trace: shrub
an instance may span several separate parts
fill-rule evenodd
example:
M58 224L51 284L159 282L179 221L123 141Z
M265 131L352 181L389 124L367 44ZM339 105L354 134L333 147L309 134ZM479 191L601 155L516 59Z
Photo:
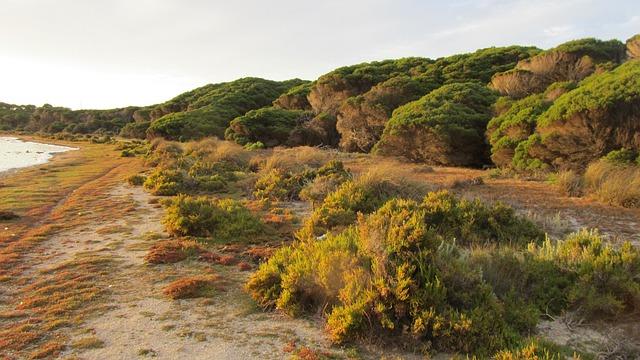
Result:
M127 181L128 183L133 186L142 186L144 183L146 179L144 176L140 175L133 175L129 177L128 176Z
M301 84L302 80L292 80L279 82L256 78L243 78L227 83L211 84L192 90L156 107L155 111L160 115L164 115L151 122L146 135L152 137L161 136L169 139L180 140L186 140L212 136L223 137L225 130L233 119L246 113L251 110L258 109L270 105L278 96L292 87Z
M585 193L605 203L627 207L640 207L640 166L630 165L619 165L606 159L592 163L588 166L584 175Z
M362 213L366 214L374 211L388 200L394 197L401 197L418 199L428 191L421 184L401 178L397 178L388 173L383 173L375 171L371 171L355 179L344 182L334 191L328 194L321 203L306 220L303 226L296 234L297 238L306 239L316 237L335 229L340 229L353 224L356 219L357 213Z
M169 232L176 235L187 236L210 237L220 241L236 241L241 242L249 240L261 234L263 230L263 225L247 208L237 201L230 199L215 200L204 197L195 197L180 195L172 200L166 211L163 222Z
M297 110L287 110L274 107L261 108L263 109L254 110L234 119L229 125L225 132L225 138L236 142L241 145L245 145L249 143L261 142L267 146L272 147L285 144L292 130L303 122L312 118L313 114L309 112Z
M305 185L318 177L323 178L331 177L340 178L345 178L349 177L349 173L344 169L342 162L336 161L331 161L318 169L305 168L301 171L297 172L286 172L280 168L273 168L269 171L263 172L256 182L253 194L257 199L264 201L295 200L299 198L299 195Z
M411 160L443 165L478 166L486 163L486 148L484 132L491 117L491 107L497 96L485 86L474 82L468 83L456 83L443 86L419 99L397 108L388 122L380 140L375 146L373 151L381 154L403 156Z
M604 160L610 163L618 165L634 165L635 162L639 155L637 151L623 148L619 150L615 150L608 153L603 159Z
M491 358L497 360L561 360L571 358L578 360L582 357L574 352L568 352L549 342L533 339L514 349L508 350L502 350L497 353Z
M509 346L518 336L518 330L506 322L507 315L525 317L507 312L483 278L478 268L471 265L458 246L453 244L454 239L462 239L461 244L478 244L490 242L517 243L539 239L540 232L501 207L485 207L478 203L457 200L447 192L430 193L421 204L413 200L392 199L369 216L359 216L357 224L336 235L331 233L323 240L304 240L281 249L251 276L246 287L259 304L266 307L275 307L293 315L298 315L322 308L327 310L327 330L334 341L343 342L370 330L383 334L397 334L410 333L412 337L432 344L436 350L470 352L484 354Z
M155 195L166 196L171 196L176 195L181 192L185 191L187 187L185 175L181 171L158 168L148 176L144 182L144 187L149 190Z
M228 171L239 171L246 170L248 166L250 155L243 147L231 142L218 140L214 138L209 138L187 144L185 153L199 161L207 163L218 163Z
M163 293L172 299L183 299L203 297L211 296L216 290L219 290L219 284L220 277L215 275L203 275L199 276L195 276L183 278L174 281L169 284L163 289Z
M552 262L559 268L572 273L575 279L566 294L568 305L585 316L591 318L597 317L618 316L636 311L640 308L640 252L629 243L625 243L618 249L606 243L597 231L584 230L568 235L565 239L554 244L549 239L539 246L531 243L528 250L539 259Z

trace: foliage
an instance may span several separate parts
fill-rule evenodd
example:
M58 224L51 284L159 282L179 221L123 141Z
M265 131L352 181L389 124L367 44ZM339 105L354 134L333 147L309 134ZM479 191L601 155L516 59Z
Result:
M208 237L221 241L233 241L244 242L250 240L261 233L263 229L262 223L245 207L240 202L230 199L223 199L217 200L204 197L195 197L180 195L172 200L166 211L163 222L168 232L178 235L185 236Z
M258 200L268 201L294 200L298 199L301 191L307 183L311 182L318 178L332 177L345 179L349 177L349 173L344 168L342 162L336 161L331 161L317 169L306 167L298 171L290 171L280 168L276 168L263 172L256 182L253 194Z
M296 236L301 239L312 239L333 230L339 230L354 223L358 213L368 214L374 211L388 200L394 197L412 198L416 199L426 193L424 187L419 184L402 179L393 178L386 174L371 172L355 179L344 182L333 191L326 195L321 203L306 220L302 228L297 232Z
M286 144L288 138L291 131L305 120L312 118L313 113L299 110L287 110L274 107L268 107L250 111L244 115L236 118L232 120L225 132L225 138L234 141L239 144L244 145L251 143L260 142L270 147Z
M640 252L627 241L618 249L606 243L597 231L582 230L569 236L564 240L553 243L548 239L540 246L533 244L529 246L530 252L539 259L553 262L557 267L573 274L574 282L566 294L567 301L573 309L590 318L597 317L616 316L637 311L640 307Z
M187 187L187 178L183 172L176 170L157 168L148 176L144 182L145 189L149 190L152 194L162 196L172 196L184 191Z
M485 353L510 345L518 337L518 332L505 321L507 313L477 269L470 266L460 250L453 242L456 237L462 244L535 240L540 234L531 225L513 217L512 209L508 216L500 205L489 208L476 203L456 199L448 192L430 193L421 204L413 200L392 199L369 216L359 216L357 224L336 235L332 234L321 240L304 240L281 249L250 278L246 287L259 304L266 307L277 307L295 316L321 308L327 309L327 330L335 342L346 341L372 328L382 334L400 334L407 332L417 339L430 343L438 350Z
M0 130L16 130L32 132L55 133L64 132L78 134L101 133L115 135L127 124L134 121L133 115L139 108L133 107L105 110L73 110L62 107L55 107L48 104L38 107L31 105L16 105L0 103Z
M543 142L539 134L533 134L528 139L517 144L512 162L512 165L515 169L523 171L536 171L545 170L548 168L548 164L530 154L530 149Z
M640 61L629 61L611 71L600 74L594 75L582 82L580 86L574 90L557 99L554 103L545 113L541 115L538 121L538 126L543 127L550 126L556 123L565 121L575 114L596 109L605 109L634 101L640 98Z
M386 126L383 135L373 151L385 154L406 156L413 160L429 161L439 163L448 163L462 152L473 150L481 153L477 154L468 154L469 158L462 165L477 164L482 161L484 145L484 134L487 124L491 117L491 106L496 99L496 95L492 91L478 83L456 83L443 86L416 101L411 102L396 109Z
M640 159L640 155L636 150L623 148L621 149L612 151L607 154L603 159L603 160L613 164L620 165L633 165L636 161L636 160ZM640 163L637 164L640 165Z
M605 41L593 38L586 38L566 42L548 51L549 52L562 52L577 53L581 55L587 55L599 61L608 61L612 60L619 61L623 56L625 52L625 45L621 42L617 40L611 40Z
M166 103L159 106L159 111L167 113L152 122L147 132L148 136L162 136L166 138L184 140L213 136L223 137L226 128L233 119L244 114L250 110L261 108L269 105L282 93L301 82L300 80L294 80L279 82L255 78L244 78L226 83L208 85L180 95Z

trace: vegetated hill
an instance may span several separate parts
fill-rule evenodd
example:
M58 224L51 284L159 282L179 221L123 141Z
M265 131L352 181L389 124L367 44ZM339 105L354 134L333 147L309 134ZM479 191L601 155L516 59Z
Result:
M171 139L188 139L212 136L223 137L225 130L233 119L246 113L251 110L258 109L269 105L281 95L293 87L303 84L304 81L297 79L280 82L256 78L243 78L232 82L208 85L180 95L169 101L154 108L151 113L152 121L147 132L150 137L159 136Z
M207 85L182 94L164 103L145 107L129 107L121 109L103 110L76 110L48 105L40 107L29 105L25 106L8 104L0 104L0 130L13 130L30 132L83 134L96 133L115 135L119 134L128 137L160 136L173 139L186 139L213 136L223 137L225 129L234 118L243 115L248 111L269 105L282 94L294 87L305 84L305 81L297 79L279 82L257 78L243 78L232 82Z
M619 148L638 150L637 64L640 53L640 34L625 41L588 39L571 41L545 51L532 47L513 46L482 49L472 53L455 55L434 60L416 57L365 63L338 68L311 82L296 79L282 82L253 78L245 78L230 82L203 86L158 105L99 111L85 110L73 111L64 108L0 105L0 129L29 131L82 133L95 132L135 137L163 137L176 140L185 140L210 136L225 137L246 146L315 145L338 147L345 151L368 152L375 150L382 153L435 164L478 166L490 164L522 170L534 170L543 168L584 167L587 162ZM482 98L481 106L475 101Z

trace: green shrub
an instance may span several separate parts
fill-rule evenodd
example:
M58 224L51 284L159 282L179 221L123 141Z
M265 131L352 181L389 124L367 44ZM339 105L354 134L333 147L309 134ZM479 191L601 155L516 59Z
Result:
M225 138L234 141L239 144L244 145L251 143L261 142L267 146L272 147L285 144L292 130L305 121L313 117L313 113L297 110L287 110L274 107L268 107L251 111L231 121L225 132Z
M172 196L185 191L189 188L185 175L180 171L167 169L157 168L148 176L144 182L144 187L154 195L167 196Z
M304 168L300 171L286 171L281 168L273 168L263 173L258 179L255 185L253 195L258 199L262 201L271 201L294 200L299 199L300 193L305 186L319 177L330 177L345 178L349 176L342 163L338 161L331 161L318 169Z
M245 144L244 147L246 150L251 151L258 150L266 148L265 147L264 143L257 141L258 142L249 143Z
M581 358L578 354L572 351L562 348L547 341L543 341L536 339L532 339L513 349L507 350L502 350L497 353L491 358L497 360L561 360L571 358L575 360L580 360Z
M172 200L166 211L163 222L168 232L176 235L183 236L210 237L217 241L232 241L243 242L251 240L263 232L263 224L245 207L240 202L230 199L215 200L204 197L195 197L180 195Z
M614 316L618 316L640 310L640 252L629 243L625 243L618 249L606 243L597 231L582 231L568 235L564 240L553 243L548 239L540 246L533 244L529 245L529 250L536 258L554 263L558 268L571 273L575 278L566 294L567 301L570 307L588 318Z
M619 150L615 150L608 153L603 159L604 160L610 163L620 165L634 165L639 155L637 151L630 149L626 149L624 148Z
M331 230L344 228L354 223L358 213L370 213L374 211L388 200L394 197L418 198L426 193L426 189L418 184L401 179L394 178L386 174L371 172L352 180L344 182L334 191L326 195L323 201L306 220L302 228L297 232L296 236L301 239L310 239L324 234Z
M251 110L258 109L270 105L279 95L302 82L301 80L292 80L279 82L255 78L243 78L228 83L210 84L183 94L157 107L156 111L163 115L151 123L147 131L147 136L161 136L169 139L180 140L186 140L211 136L223 137L225 130L233 119Z
M547 127L559 122L561 123L577 113L594 109L605 109L627 103L636 99L640 98L640 61L629 61L611 71L595 75L582 82L579 87L572 91L557 99L551 107L538 119L538 127Z
M437 350L484 354L509 346L517 340L519 329L507 323L507 315L521 319L518 325L531 322L529 314L508 313L485 281L478 267L470 264L453 239L464 239L461 244L478 244L490 242L521 243L539 238L541 232L500 207L485 207L478 203L458 200L446 192L430 193L421 204L413 200L392 199L368 216L359 216L357 224L338 234L330 234L322 240L304 240L281 249L250 278L246 287L259 304L265 307L275 307L293 315L314 312L320 307L327 310L327 329L333 341L342 342L372 330L382 334L401 334L409 332L413 338L430 343Z

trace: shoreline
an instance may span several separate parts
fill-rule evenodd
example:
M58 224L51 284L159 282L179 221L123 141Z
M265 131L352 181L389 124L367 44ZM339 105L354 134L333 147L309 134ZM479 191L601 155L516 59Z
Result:
M30 169L39 166L47 165L55 161L58 156L73 151L78 151L82 148L78 146L70 146L69 142L62 143L54 139L50 139L42 137L30 135L22 135L7 133L0 133L0 139L18 140L23 143L37 144L38 145L60 147L60 151L46 150L40 152L43 156L34 163L26 166L20 166L8 168L9 169L0 170L0 179L4 179L20 172L26 169Z

